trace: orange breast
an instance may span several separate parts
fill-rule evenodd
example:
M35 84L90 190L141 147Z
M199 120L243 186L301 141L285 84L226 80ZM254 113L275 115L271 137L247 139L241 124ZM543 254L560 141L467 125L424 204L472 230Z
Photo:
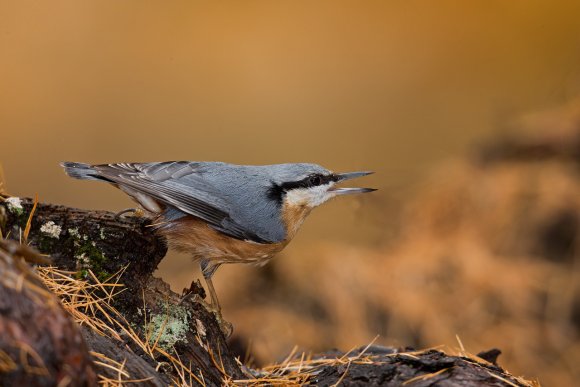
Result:
M169 227L161 227L160 232L166 236L171 247L190 254L197 260L202 259L208 259L217 263L248 263L261 265L266 263L286 246L295 235L298 229L311 209L306 206L292 206L284 205L282 209L282 219L287 229L287 237L281 242L269 244L256 243L232 238L211 228L206 222L193 216L187 216L174 223ZM158 219L159 223L163 224L163 219Z
M240 240L232 238L213 229L205 221L191 216L179 220L176 224L170 227L160 229L160 232L166 236L169 242L170 246L184 252L192 254L194 259L208 259L218 263L243 263L264 264L287 245L288 241L270 244L263 244Z
M311 211L313 209L304 204L296 205L291 205L286 202L282 206L282 219L286 227L287 233L286 239L289 241L295 236L298 230L307 216Z

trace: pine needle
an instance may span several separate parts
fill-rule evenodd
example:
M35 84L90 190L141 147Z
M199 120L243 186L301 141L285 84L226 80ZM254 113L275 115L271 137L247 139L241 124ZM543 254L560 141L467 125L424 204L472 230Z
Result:
M38 194L35 194L35 196L34 203L28 218L27 221L24 232L23 237L24 242L26 243L31 229L32 219L38 204Z

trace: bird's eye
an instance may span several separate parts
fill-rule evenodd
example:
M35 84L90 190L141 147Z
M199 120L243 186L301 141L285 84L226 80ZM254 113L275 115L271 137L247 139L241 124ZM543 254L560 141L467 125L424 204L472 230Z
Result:
M309 177L309 184L312 186L316 186L321 185L321 177L318 175L313 175Z

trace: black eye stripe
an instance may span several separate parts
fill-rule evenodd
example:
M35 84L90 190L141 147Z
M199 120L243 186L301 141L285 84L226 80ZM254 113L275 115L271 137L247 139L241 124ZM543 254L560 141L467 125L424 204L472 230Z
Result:
M332 175L312 174L301 180L293 182L287 182L280 185L286 191L290 189L301 188L308 188L316 186L328 184L330 182L338 180L336 176Z
M339 179L336 175L330 174L331 175L316 174L312 174L303 179L299 180L300 181L287 182L280 184L273 184L272 188L270 189L269 196L278 200L279 202L282 198L282 195L286 192L293 189L304 188L309 188L322 185L329 184L327 183L338 181Z
M329 175L318 175L316 176L320 178L320 182L316 185L324 185L329 183L332 182L338 181L338 177L335 175L331 174Z

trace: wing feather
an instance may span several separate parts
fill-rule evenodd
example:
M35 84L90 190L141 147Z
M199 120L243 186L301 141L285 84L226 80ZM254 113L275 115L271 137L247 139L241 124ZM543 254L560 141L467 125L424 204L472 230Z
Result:
M144 193L163 203L170 205L188 214L201 218L207 222L215 229L232 237L243 240L249 240L260 243L272 243L277 241L264 239L251 230L232 219L232 211L230 204L220 196L220 192L203 178L203 172L195 162L165 162L161 163L148 163L144 164L136 163L103 164L93 166L94 170L100 177L115 183ZM185 185L183 177L188 177Z

